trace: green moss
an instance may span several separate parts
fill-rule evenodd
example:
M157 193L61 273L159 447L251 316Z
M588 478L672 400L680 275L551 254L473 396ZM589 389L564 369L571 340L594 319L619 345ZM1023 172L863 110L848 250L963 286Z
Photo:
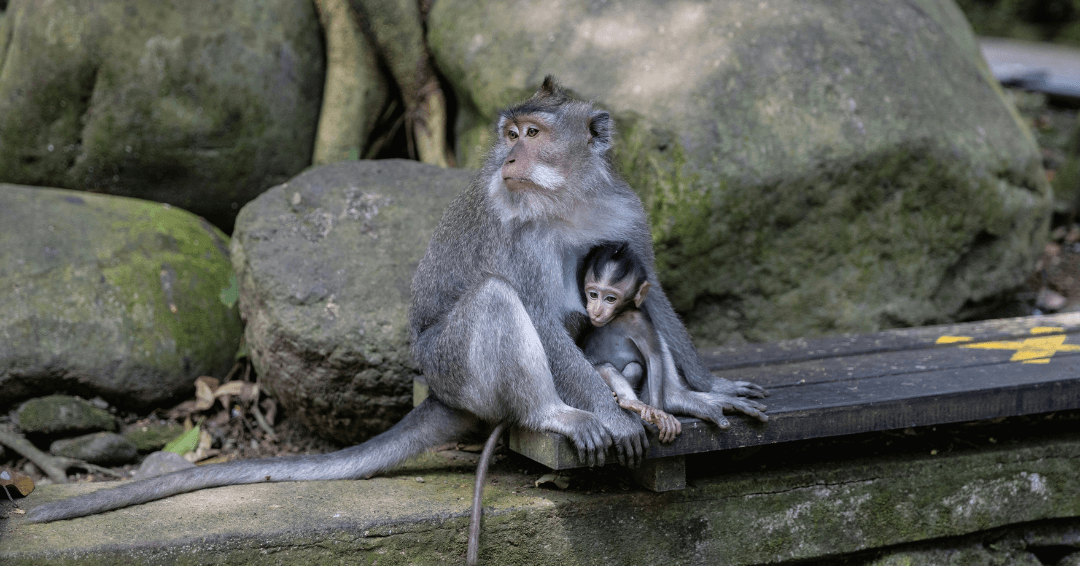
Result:
M718 176L708 178L687 163L684 150L673 134L643 126L633 115L622 119L625 144L618 156L619 166L640 194L651 216L658 272L676 309L683 312L694 336L721 342L738 330L752 340L770 340L840 331L868 332L884 328L941 322L943 313L954 311L966 297L983 297L996 291L993 285L1018 285L1026 275L1018 271L995 274L996 280L975 281L970 272L980 250L1008 240L1016 232L1034 235L1046 229L1046 203L1036 204L1045 185L1023 190L1029 179L1009 172L976 171L928 141L899 146L857 159L826 161L799 177L749 182ZM1033 249L1011 249L999 253L1033 255ZM986 271L997 265L987 260Z
M63 395L53 395L31 399L19 407L17 415L20 428L25 432L50 435L64 433L76 433L94 431L115 431L117 427L115 418L106 411L100 409L81 399Z
M324 54L314 7L304 0L274 0L255 7L236 3L195 5L182 12L163 6L147 6L135 0L76 2L54 11L36 3L11 5L4 23L16 39L5 46L0 94L0 178L10 182L102 192L171 203L193 211L222 226L232 226L232 203L243 204L273 184L292 177L309 164L324 75ZM111 33L122 27L127 33Z
M162 421L130 426L125 429L122 434L137 447L138 451L144 453L159 450L172 440L184 432L183 426L172 421Z
M125 306L125 311L140 323L150 325L156 330L134 338L142 341L141 347L134 348L134 354L155 358L162 356L173 358L176 365L184 365L184 357L201 358L213 356L222 341L240 333L240 320L234 308L221 308L218 298L231 284L232 271L227 259L227 237L219 230L205 223L193 224L189 213L163 205L125 198L109 233L116 239L102 244L118 251L102 261L102 273ZM156 347L161 335L170 336L176 343L171 353Z
M231 269L226 236L196 216L167 205L90 193L4 185L0 191L0 220L9 229L0 235L0 244L12 252L0 277L0 303L8 314L0 325L13 353L4 360L30 364L13 373L0 372L0 380L13 400L34 395L36 387L44 386L102 396L117 404L146 403L153 399L164 400L189 387L197 375L224 373L232 364L242 325L236 305L222 304L221 293L230 288Z

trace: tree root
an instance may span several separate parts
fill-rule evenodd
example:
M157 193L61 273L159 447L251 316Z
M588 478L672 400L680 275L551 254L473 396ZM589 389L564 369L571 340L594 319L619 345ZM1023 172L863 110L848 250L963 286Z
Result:
M39 450L35 447L20 434L0 428L0 443L12 449L27 458L41 470L53 481L57 483L67 483L66 467L58 459Z
M36 448L22 435L0 427L0 443L10 448L28 459L50 478L55 483L68 483L66 470L72 468L79 468L92 472L119 478L125 477L124 475L104 467L73 458L50 455Z

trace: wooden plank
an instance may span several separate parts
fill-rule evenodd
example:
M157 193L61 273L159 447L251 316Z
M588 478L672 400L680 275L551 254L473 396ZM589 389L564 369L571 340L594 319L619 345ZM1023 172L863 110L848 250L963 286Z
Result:
M1067 375L1068 368L1057 362L1076 359L1080 352L1071 351L1057 352L1051 359L1054 365L1012 362L1011 358L1017 354L1015 350L985 347L994 342L972 342L964 344L956 344L946 348L853 355L788 363L714 371L715 375L734 380L747 380L772 390L779 388L830 382L854 382L866 379L893 376L919 375L940 370L959 370L1004 364L1018 365L1032 369L1038 366L1043 368L1042 373L1052 372L1056 375ZM1065 339L1080 345L1080 336L1072 336Z
M731 429L725 432L695 419L681 418L683 433L671 444L659 445L654 428L650 430L650 459L700 452L813 438L1080 408L1080 316L1072 314L894 331L868 336L842 338L851 351L842 351L835 341L828 347L826 338L806 346L810 354L782 348L787 359L779 360L766 346L753 346L758 362L713 372L724 377L754 381L767 388L770 420L767 424L733 415ZM559 435L514 431L510 447L554 469L581 467L567 441ZM821 357L822 351L835 352L834 357Z
M1014 318L978 322L891 330L872 334L831 336L811 339L796 339L764 344L749 344L740 346L703 349L700 354L710 369L719 370L843 356L918 349L932 349L942 347L935 341L942 336L970 336L983 341L1004 340L1029 336L1033 327L1061 327L1067 335L1080 332L1080 313L1066 313L1053 315Z

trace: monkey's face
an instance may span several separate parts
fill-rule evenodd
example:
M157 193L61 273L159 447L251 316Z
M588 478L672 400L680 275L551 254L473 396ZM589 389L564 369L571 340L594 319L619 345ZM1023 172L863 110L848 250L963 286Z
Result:
M566 173L559 164L560 149L549 117L543 114L534 114L501 120L500 131L506 154L500 170L503 182L510 192L536 191L557 192L565 185Z
M602 327L611 321L627 307L636 289L635 281L631 278L618 281L611 281L609 269L603 276L598 276L590 269L586 274L584 281L584 287L586 302L586 307L591 323L596 327Z

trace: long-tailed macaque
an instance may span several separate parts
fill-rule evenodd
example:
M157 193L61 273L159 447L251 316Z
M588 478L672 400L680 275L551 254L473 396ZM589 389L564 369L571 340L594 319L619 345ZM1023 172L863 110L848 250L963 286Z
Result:
M646 277L646 270L637 257L630 252L626 243L604 243L593 248L585 258L582 279L582 289L589 318L594 328L584 332L579 342L587 359L591 362L612 391L620 407L638 413L643 420L657 426L661 443L672 442L681 431L681 422L663 409L664 364L661 358L661 348L651 323L640 309L651 287ZM645 397L645 402L638 398L637 390Z
M410 323L413 356L426 375L431 395L389 430L359 445L329 454L230 462L192 468L35 507L26 515L29 522L43 522L82 516L209 487L271 481L361 479L388 470L420 452L501 423L563 434L574 444L583 463L601 466L610 447L619 461L635 466L645 454L647 438L640 418L619 407L605 383L574 341L587 320L580 298L576 269L586 253L601 241L627 241L632 252L644 260L651 289L641 308L649 317L673 375L678 375L687 393L707 392L716 422L724 426L723 409L734 409L764 420L763 405L749 398L764 396L763 389L747 382L732 382L712 376L699 359L689 337L657 282L648 223L640 200L613 169L609 155L614 133L610 114L571 98L549 76L533 97L500 113L497 139L480 174L447 209L413 278ZM680 413L679 404L673 403L665 392L665 409Z

